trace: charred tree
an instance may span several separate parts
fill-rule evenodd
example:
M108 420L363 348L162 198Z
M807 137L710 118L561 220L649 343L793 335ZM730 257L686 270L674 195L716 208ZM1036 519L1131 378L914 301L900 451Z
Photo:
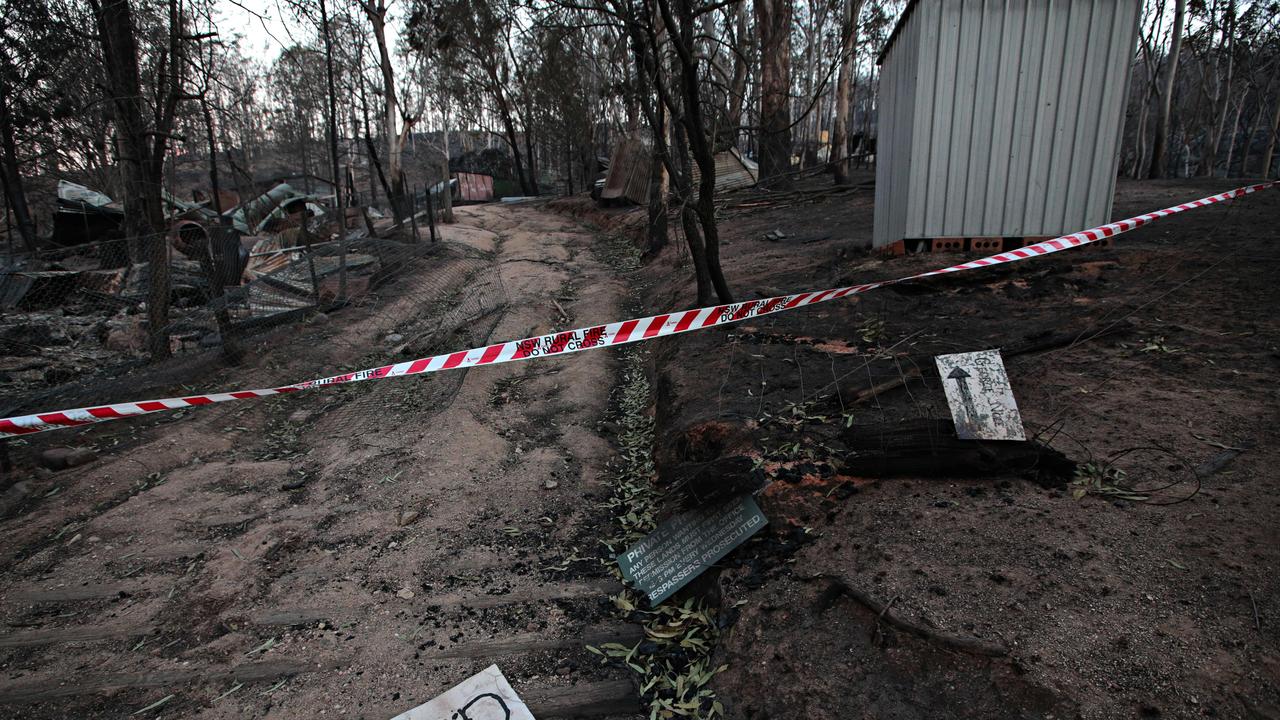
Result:
M850 184L849 171L849 123L851 110L850 93L857 51L858 19L860 15L863 0L845 0L842 31L843 53L838 74L832 137L830 153L835 185L846 185Z
M793 9L791 0L754 0L760 51L760 77L759 182L762 186L780 189L790 188L791 132L791 36Z
M210 95L214 72L214 43L208 43L209 54L204 59L204 69L199 102L209 156L209 175L211 200L217 219L204 239L206 246L198 249L200 261L205 273L209 287L209 293L215 304L214 314L220 337L223 359L230 364L239 364L243 359L243 352L236 340L229 310L224 299L226 285L238 282L239 266L239 237L230 226L230 219L224 216L218 160L218 147Z
M13 214L19 234L26 249L35 251L36 231L27 202L21 173L16 141L7 80L0 78L0 178L9 208Z
M1278 136L1280 136L1280 97L1274 101L1274 106L1269 137L1264 151L1262 157L1262 165L1260 169L1260 173L1263 178L1271 178L1271 167Z
M734 10L734 33L735 49L733 53L732 74L726 95L727 109L725 119L726 130L733 133L735 144L741 128L749 75L752 42L748 30L748 18L745 0L738 2Z
M629 114L633 108L640 110L651 132L652 145L651 168L648 191L647 253L656 254L668 241L668 202L673 163L668 142L668 114L664 103L654 101L656 82L655 74L659 70L651 52L651 42L657 42L659 35L655 33L651 37L629 4L615 0L612 4L613 12L623 23L635 70L634 77L628 76L634 103L629 105Z
M1222 137L1230 104L1232 85L1234 80L1236 32L1235 14L1235 0L1227 0L1222 21L1222 40L1215 55L1214 68L1215 82L1212 105L1213 113L1210 119L1211 125L1207 130L1208 138L1207 145L1202 153L1196 175L1207 177L1214 174L1220 152ZM1225 78L1218 78L1217 66L1225 56ZM1218 21L1215 15L1214 22Z
M504 131L504 137L510 149L513 160L514 170L523 195L532 195L533 193L529 184L514 122L504 102L500 106L502 110L502 120Z
M1148 174L1149 179L1163 178L1167 167L1166 150L1171 123L1173 95L1182 43L1183 30L1186 14L1187 0L1177 0L1175 10L1170 49L1167 56L1164 83L1161 93L1161 106L1157 121L1152 147L1152 159Z
M169 0L168 46L158 70L160 96L152 113L153 125L144 120L143 95L139 74L139 53L134 31L134 16L129 0L90 0L96 22L119 147L123 181L128 258L133 264L148 264L148 350L153 361L170 356L167 327L170 302L169 264L166 226L161 195L165 154L179 102L182 98L180 77L185 61L183 57L182 23L176 0Z
M336 97L333 42L326 0L320 0L321 30L324 40L328 111L327 116L329 147L331 158L332 180L335 192L339 227L339 287L337 297L338 301L345 301L347 297L346 250L346 206L344 201L343 178L340 168L340 158L338 144Z
M0 12L0 108L0 181L22 245L28 250L36 250L37 229L27 198L22 167L45 149L32 150L30 140L49 138L55 126L66 121L85 122L77 117L75 95L60 81L83 55L63 15L63 8L43 0L7 0ZM101 156L85 146L86 158L106 157L104 140ZM94 128L105 136L106 122ZM101 117L101 112L83 114L96 119ZM109 165L105 158L100 167ZM88 121L86 129L96 124Z
M450 166L450 141L448 125L449 118L448 114L444 114L444 128L442 132L443 141L442 148L442 158L441 162L443 190L439 196L440 207L439 218L440 222L451 224L455 222L452 189L450 182L451 171Z
M679 100L683 110L678 118L684 127L688 146L688 154L699 169L699 184L696 202L691 208L686 201L682 206L682 219L691 211L696 217L702 233L702 248L707 279L722 303L734 302L720 265L718 228L716 223L714 200L716 173L714 151L708 129L699 88L698 58L694 51L694 43L696 15L692 0L674 0L674 12L671 0L657 0L665 24L676 31L673 40L679 70L677 84L682 96ZM699 304L705 304L710 298L704 299L700 291ZM690 223L686 222L686 234Z
M666 114L660 106L657 110L654 124L651 129L653 144L648 192L648 218L646 252L651 255L656 254L668 243L668 207L667 198L669 190L668 161L666 154L666 144L660 140L666 137Z
M385 0L368 0L359 4L371 23L379 55L379 68L383 85L384 107L383 129L387 144L387 172L390 176L390 187L387 194L397 224L403 223L407 216L408 208L402 164L403 151L408 133L413 125L410 121L405 121L403 131L397 127L400 113L397 93L387 40L385 26L387 7Z

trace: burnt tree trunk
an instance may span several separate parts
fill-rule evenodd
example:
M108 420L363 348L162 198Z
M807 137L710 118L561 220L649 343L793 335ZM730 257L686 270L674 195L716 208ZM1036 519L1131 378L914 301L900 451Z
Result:
M1271 167L1278 136L1280 136L1280 97L1275 101L1269 138L1262 157L1262 166L1260 169L1261 176L1265 179L1271 177Z
M784 190L790 187L791 131L790 90L791 58L791 31L793 10L791 0L753 0L760 43L760 88L761 96L759 142L759 185Z
M327 121L333 185L335 191L339 229L339 268L337 301L343 302L347 301L347 266L346 262L347 234L345 194L342 189L343 177L340 168L340 158L338 142L334 56L331 32L326 0L320 0L319 5L321 13L322 29L325 52L328 114Z
M96 22L119 144L124 188L125 219L124 223L129 260L135 264L148 263L148 351L154 361L170 356L167 327L170 302L168 245L161 195L164 155L179 97L179 74L182 68L180 20L175 0L169 2L169 51L161 62L158 74L163 80L162 96L154 110L155 126L150 128L144 118L137 43L134 34L133 12L128 0L91 0Z
M1223 21L1223 40L1219 48L1218 57L1225 54L1226 60L1225 80L1215 78L1216 82L1211 126L1208 132L1208 145L1201 157L1197 175L1207 177L1214 175L1221 148L1222 137L1229 109L1232 86L1234 80L1235 22L1235 0L1228 0L1226 15ZM1215 60L1215 77L1217 63Z
M390 187L388 194L395 222L402 225L409 211L402 168L402 156L406 136L397 130L399 111L398 99L385 31L387 6L383 0L373 2L362 2L361 6L372 25L379 56L379 70L383 81L384 111L383 122L387 145L387 171L390 176Z
M711 305L714 289L708 267L706 250L699 225L699 219L692 203L692 188L687 135L683 121L678 118L673 118L677 122L673 128L675 137L675 154L672 158L675 169L673 176L675 187L672 199L678 207L681 223L695 271L697 306Z
M749 72L749 60L751 44L748 32L746 2L740 2L734 11L736 51L733 55L733 70L726 98L727 105L726 122L727 129L732 131L735 147L742 122L742 118Z
M660 105L656 111L656 122L652 127L654 146L651 158L651 168L648 191L648 203L647 254L657 254L668 242L668 181L665 137L666 131L666 114Z
M215 318L221 340L223 358L230 364L238 364L243 358L243 354L234 337L230 314L225 302L219 302L225 297L224 284L228 281L231 268L227 267L227 258L221 251L224 247L224 239L231 231L227 218L222 217L223 209L221 199L216 145L212 113L206 98L201 98L201 108L206 128L206 136L210 157L209 163L212 203L218 219L209 236L210 242L206 249L209 257L206 272L209 284L209 293L216 303Z
M20 236L26 249L35 251L36 229L30 213L21 176L12 119L9 108L9 101L7 81L0 78L0 177L9 207L13 213Z
M449 116L444 113L444 128L442 132L443 141L442 162L442 175L444 179L444 190L440 195L440 205L439 222L446 224L451 224L455 222L455 218L453 210L453 202L452 189L449 182L451 172L449 150L450 145L448 125Z
M829 150L835 185L850 185L848 149L849 122L851 110L850 95L857 49L857 22L861 12L862 0L845 0L844 24L842 28L845 45L838 76L832 138Z
M619 4L619 17L623 19L636 73L633 86L634 106L642 112L650 129L653 146L648 192L647 253L657 254L668 243L668 198L673 164L667 139L669 116L662 100L655 102L653 88L658 87L658 68L650 51L650 42L656 42L656 34L647 35L627 4Z
M377 159L376 148L371 134L368 103L364 83L359 83L362 120L362 131L366 148L366 156L370 167L369 180L369 198L366 204L371 207L377 205L377 181L381 181L386 196L390 197L390 190L388 186L381 166ZM374 176L374 168L377 172L377 177Z
M384 194L390 199L394 197L392 188L388 183L373 140L368 134L366 129L365 139L366 147L366 152L372 168L370 180L371 188L370 205L372 205L374 196L373 191L373 179L375 175L378 181L382 186Z
M536 175L536 160L534 152L534 147L531 129L532 125L526 117L524 138L525 148L527 159L527 170L529 177L529 182L530 194L535 196L539 194L539 190Z
M1152 159L1148 174L1148 178L1155 179L1164 177L1166 165L1166 148L1171 125L1172 101L1182 41L1183 29L1186 12L1187 0L1176 0L1171 44L1166 64L1164 83L1161 95L1161 105L1152 146Z
M714 201L716 174L714 153L707 131L699 90L697 58L694 53L695 14L692 0L675 0L680 19L677 25L668 0L658 0L667 27L676 28L678 34L674 43L679 69L679 86L682 92L683 111L681 121L685 128L689 151L699 170L699 188L694 211L701 227L705 271L721 303L732 303L732 296L720 266L718 229L716 224ZM682 217L688 208L687 202L682 209ZM700 304L706 304L700 297Z
M496 92L499 96L498 106L503 126L504 138L509 146L513 157L514 170L523 195L533 195L526 177L524 164L513 119L505 98L501 96L501 87L495 74L490 78L497 88Z
M1030 475L1050 483L1061 483L1073 475L1076 464L1060 452L1034 441L984 441L959 439L952 421L943 419L923 419L897 423L848 427L842 435L845 452L841 466L842 473L864 477L910 476L935 477Z

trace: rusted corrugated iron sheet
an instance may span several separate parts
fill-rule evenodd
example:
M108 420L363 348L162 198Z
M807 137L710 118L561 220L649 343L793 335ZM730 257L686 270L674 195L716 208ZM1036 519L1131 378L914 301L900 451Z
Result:
M758 165L742 156L736 148L715 154L716 178L716 191L721 192L754 186L758 179ZM692 169L693 182L695 189L700 180L700 172L696 163L690 158L690 165Z
M493 178L487 175L459 172L455 175L457 176L459 192L459 200L466 202L486 202L494 200Z
M638 138L627 138L620 141L615 147L611 156L609 169L604 188L601 194L601 199L625 199L637 204L643 205L647 204L652 157L648 144Z

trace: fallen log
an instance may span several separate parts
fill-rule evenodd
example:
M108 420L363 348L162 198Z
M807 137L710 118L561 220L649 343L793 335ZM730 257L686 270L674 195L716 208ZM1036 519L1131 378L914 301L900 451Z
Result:
M1036 441L992 441L959 439L951 419L915 419L902 422L851 426L840 430L839 441L830 443L837 454L830 460L840 474L864 478L895 477L1025 477L1046 486L1059 487L1074 476L1077 464L1060 452ZM685 505L694 507L716 502L743 493L754 493L764 488L769 480L763 466L752 456L731 453L705 462L687 462L673 468L665 476L667 492L680 497Z
M1047 332L1027 338L1020 342L999 349L1004 358L1043 353L1066 348L1106 337L1112 337L1131 332L1134 327L1128 322L1118 321L1100 328L1089 327L1057 333ZM933 355L911 356L905 360L894 360L894 369L899 370L899 376L866 388L860 383L839 387L839 392L826 396L827 404L840 404L846 407L861 404L916 381L927 381L919 367L933 367ZM838 386L834 381L820 392ZM903 364L909 365L910 369L900 370Z
M1010 476L1030 476L1043 482L1059 484L1074 475L1076 464L1061 453L1036 441L985 441L960 439L956 434L954 424L950 419L919 419L895 423L849 426L840 435L846 450L839 463L843 474L865 477L913 476L917 477Z

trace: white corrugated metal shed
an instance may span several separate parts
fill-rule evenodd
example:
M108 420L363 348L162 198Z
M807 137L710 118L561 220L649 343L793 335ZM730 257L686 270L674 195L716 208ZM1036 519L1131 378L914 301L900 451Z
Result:
M874 245L880 248L902 239L1055 236L1105 223L1110 215L1131 59L1137 35L1140 0L911 0L881 55Z

